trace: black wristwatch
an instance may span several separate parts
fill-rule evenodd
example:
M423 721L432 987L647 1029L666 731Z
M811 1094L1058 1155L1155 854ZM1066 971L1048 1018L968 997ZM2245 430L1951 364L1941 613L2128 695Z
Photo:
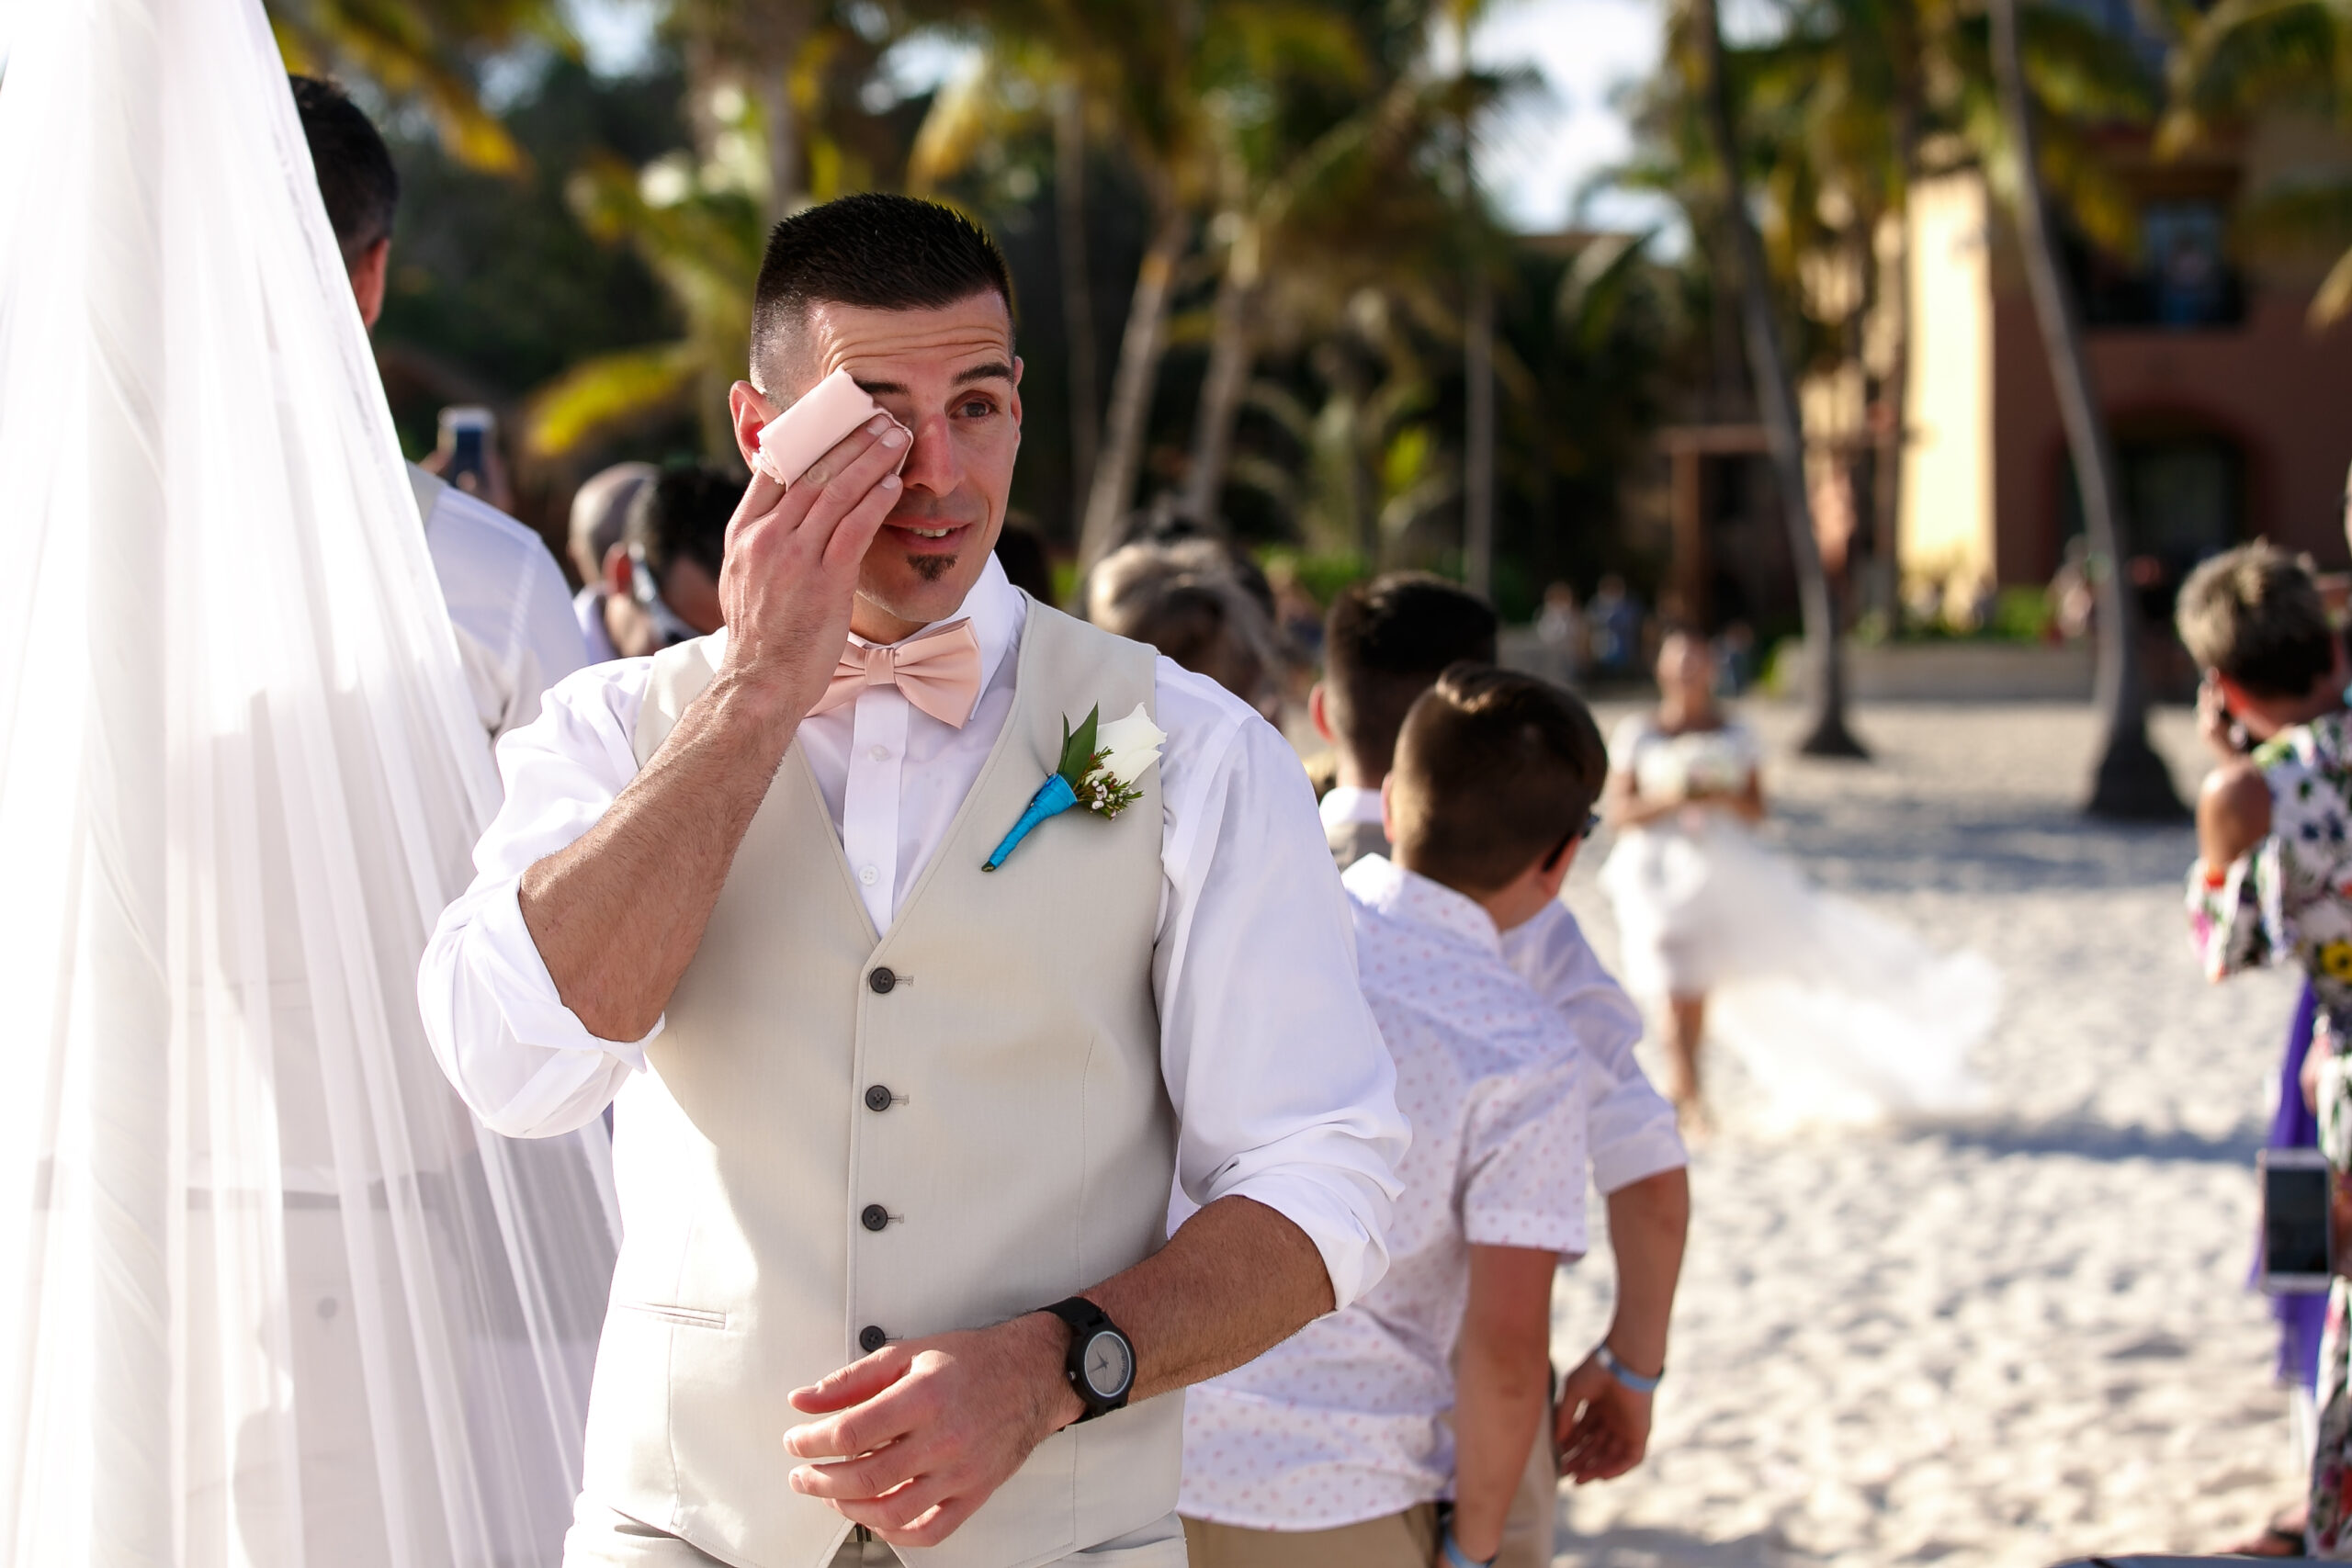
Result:
M1083 1422L1120 1409L1125 1405L1135 1380L1136 1359L1132 1344L1098 1305L1082 1297L1072 1297L1042 1309L1062 1319L1073 1331L1065 1363L1065 1377L1086 1408L1077 1421Z

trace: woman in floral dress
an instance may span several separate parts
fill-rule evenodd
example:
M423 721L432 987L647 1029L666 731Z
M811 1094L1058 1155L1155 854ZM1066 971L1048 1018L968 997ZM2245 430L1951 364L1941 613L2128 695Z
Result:
M2182 590L2177 623L2184 643L2207 672L2199 697L2200 727L2222 761L2201 790L2198 814L2199 859L2189 876L2188 898L2193 941L2209 977L2217 980L2249 968L2292 964L2306 971L2319 1015L2302 1081L2319 1113L2321 1146L2339 1178L2352 1172L2352 1059L2343 1053L2352 1035L2352 716L2344 709L2346 663L2314 582L2299 562L2259 543L2229 552L2200 567ZM2312 1556L2352 1559L2352 1347L2346 1334L2347 1282L2340 1277L2333 1286L2321 1354L2318 1434L2305 1538Z

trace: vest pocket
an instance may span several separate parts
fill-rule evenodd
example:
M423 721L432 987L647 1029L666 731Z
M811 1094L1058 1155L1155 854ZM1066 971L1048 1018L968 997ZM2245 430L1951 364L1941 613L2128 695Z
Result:
M725 1329L728 1321L726 1314L673 1304L622 1300L614 1303L617 1308L641 1314L683 1325L711 1329Z

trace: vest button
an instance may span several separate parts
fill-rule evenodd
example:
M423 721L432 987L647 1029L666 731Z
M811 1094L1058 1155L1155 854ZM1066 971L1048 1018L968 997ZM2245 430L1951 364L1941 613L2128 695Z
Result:
M890 1223L888 1212L880 1204L870 1204L864 1209L861 1215L861 1223L869 1232L880 1232Z
M869 973L868 983L870 989L876 994L888 994L898 983L898 977L893 970L886 966L878 966Z
M887 1086L876 1084L868 1088L864 1097L865 1106L870 1111L880 1112L888 1110L892 1102L894 1094Z
M858 1342L861 1349L866 1353L871 1354L882 1348L888 1341L888 1337L883 1329L876 1325L867 1325L859 1330Z

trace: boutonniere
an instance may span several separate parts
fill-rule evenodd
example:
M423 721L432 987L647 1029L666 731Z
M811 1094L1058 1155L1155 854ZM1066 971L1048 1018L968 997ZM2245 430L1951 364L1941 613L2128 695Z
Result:
M1030 831L1045 819L1080 806L1109 820L1142 797L1136 784L1144 770L1157 761L1165 739L1139 703L1128 716L1101 725L1099 705L1072 731L1066 717L1059 764L1035 793L1021 817L982 866L983 871L994 872Z

